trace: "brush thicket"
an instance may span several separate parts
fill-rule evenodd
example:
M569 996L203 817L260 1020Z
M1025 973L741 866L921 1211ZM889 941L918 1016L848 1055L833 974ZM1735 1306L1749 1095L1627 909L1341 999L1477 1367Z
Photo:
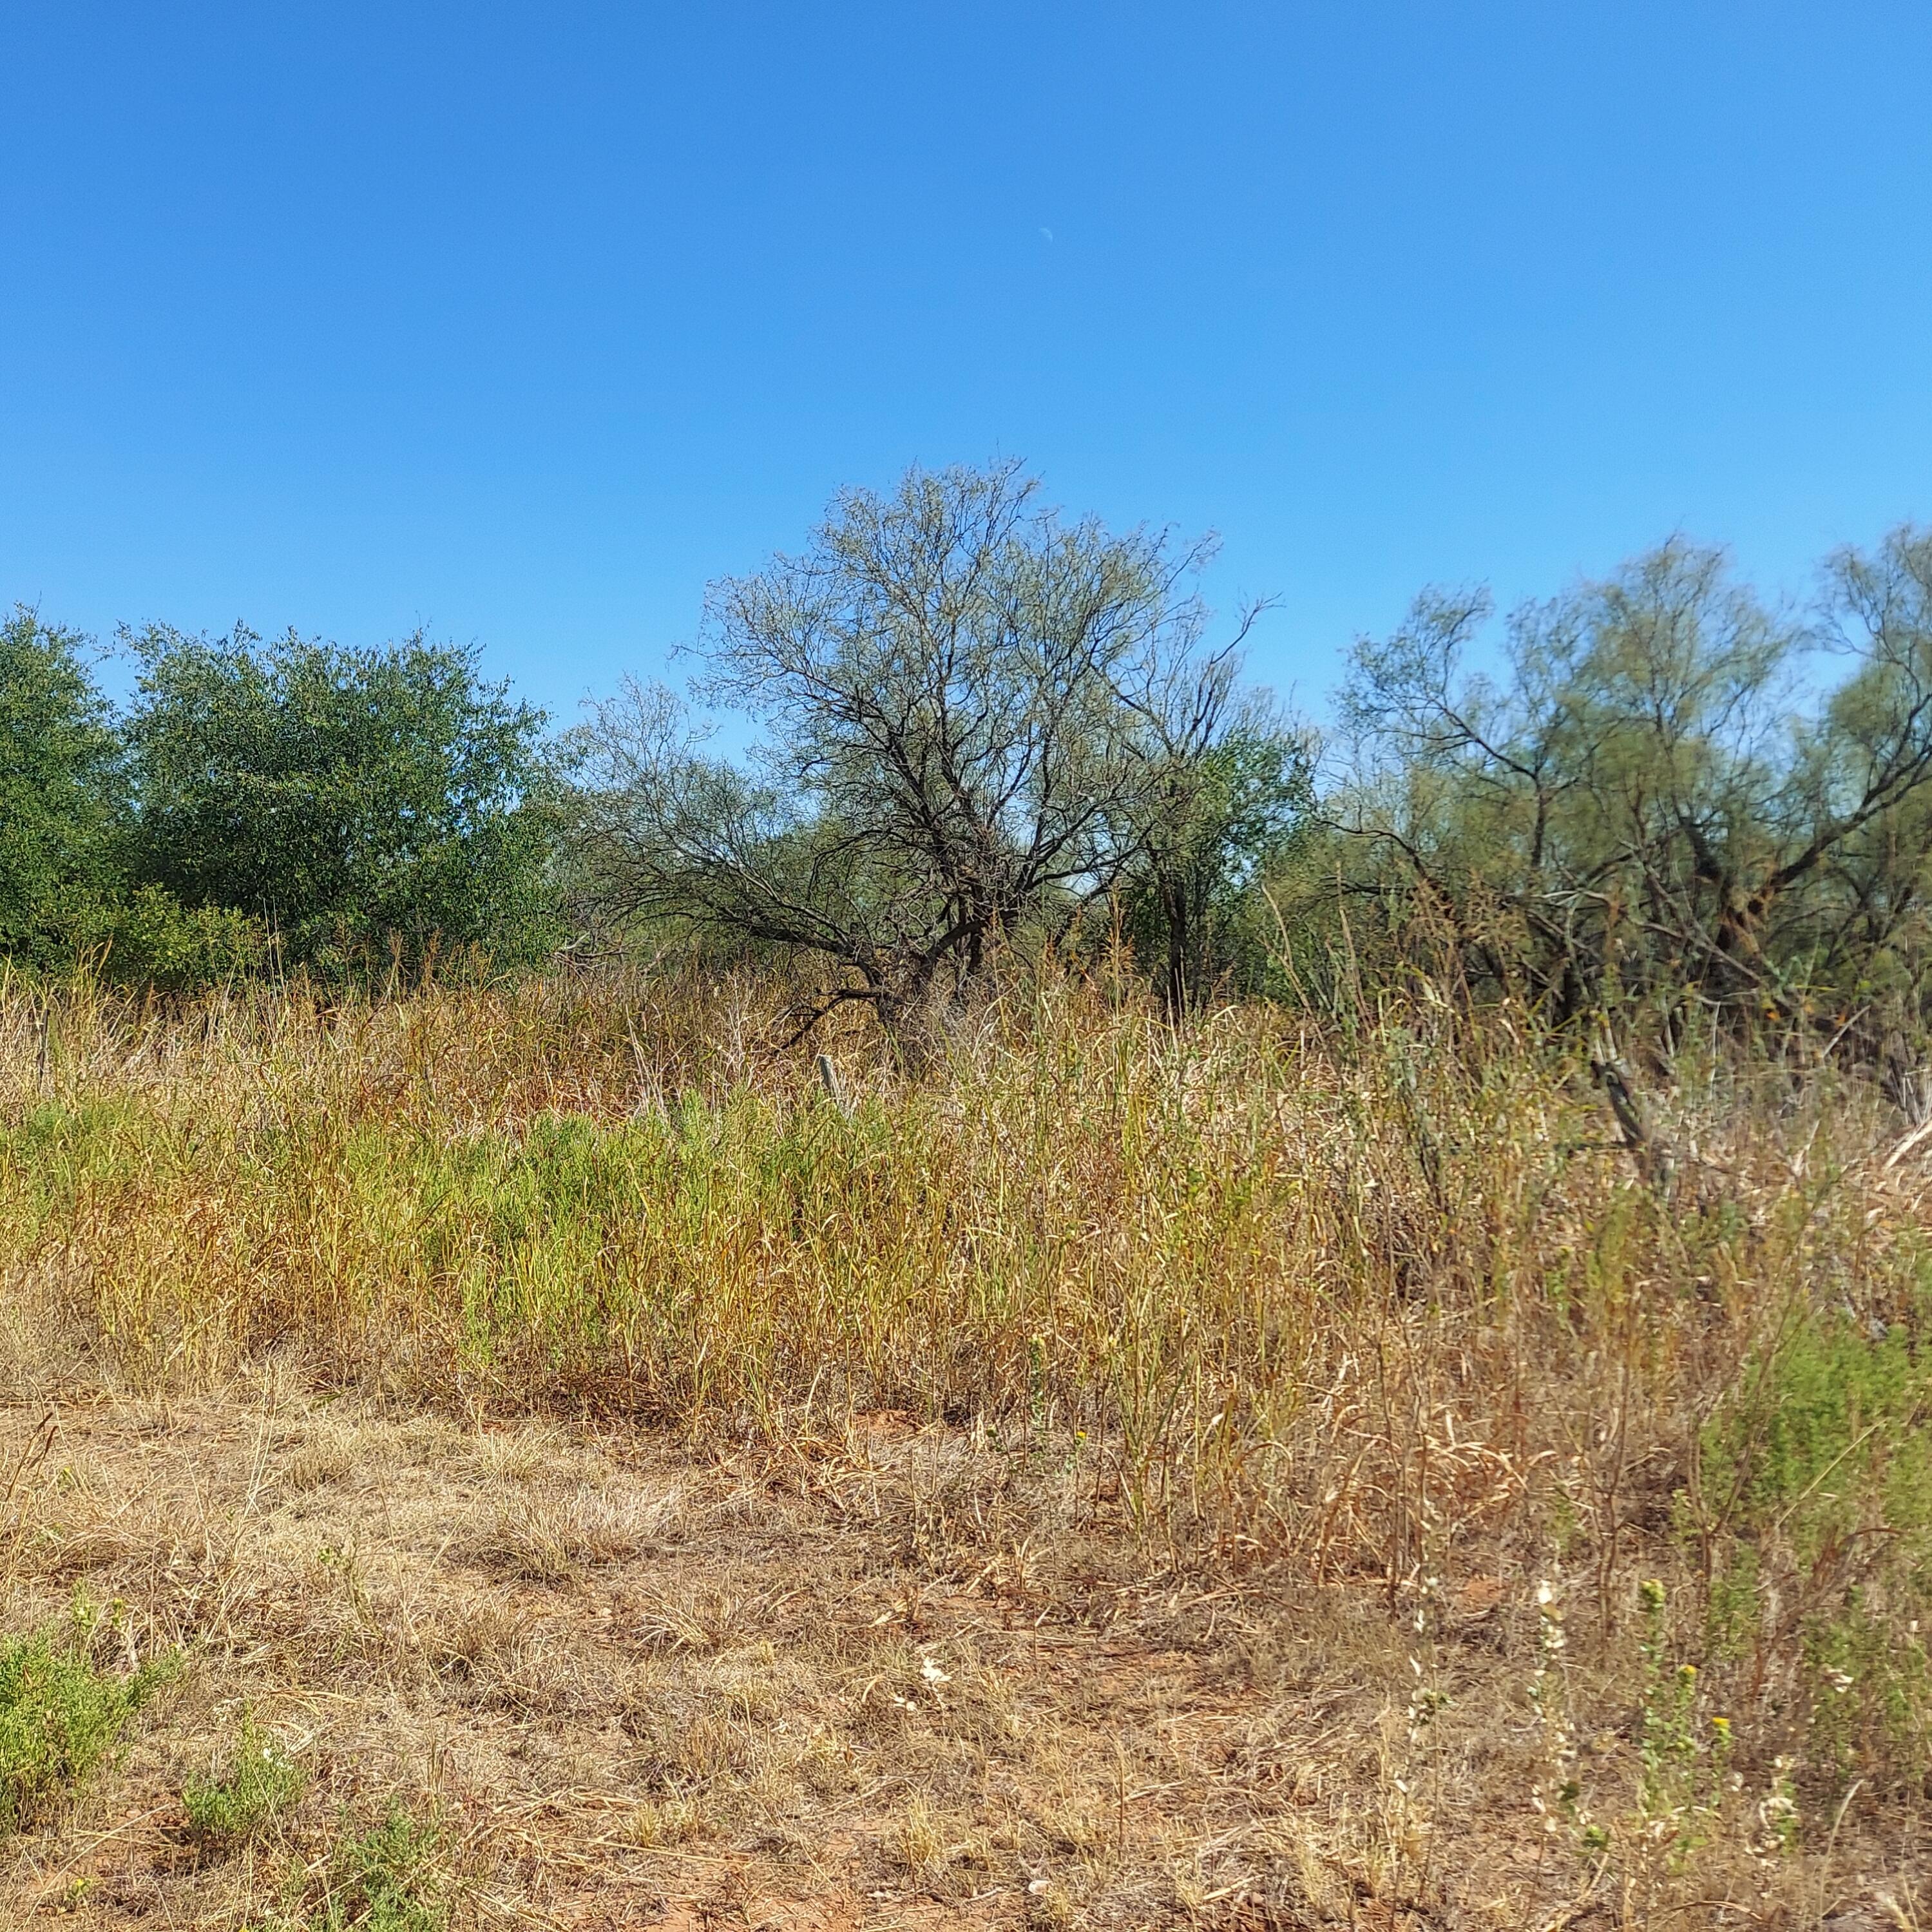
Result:
M1718 1769L1763 1797L1787 1757L1820 1788L1905 1789L1924 1774L1928 1688L1919 1628L1932 1521L1920 1426L1932 1381L1920 1349L1926 1294L1917 1157L1886 1166L1900 1124L1876 1091L1824 1067L1687 1048L1645 1101L1676 1156L1666 1180L1631 1162L1583 1054L1505 1012L1473 1016L1432 994L1317 1018L1261 1005L1225 1007L1174 1028L1142 998L1049 976L963 1018L916 1082L858 1024L824 1040L829 1078L805 1050L782 1052L783 989L758 981L612 976L365 1003L264 990L162 1010L86 990L0 1000L0 1234L16 1385L93 1376L149 1393L215 1382L273 1349L317 1380L462 1406L586 1404L692 1432L826 1442L857 1412L906 1411L1082 1472L1092 1514L1178 1571L1288 1573L1379 1592L1424 1648L1497 1613L1538 1678L1523 1717L1549 1730L1552 1828L1588 1842L1688 1843ZM1594 1800L1564 1710L1618 1700L1678 1742L1641 1743L1642 1789Z

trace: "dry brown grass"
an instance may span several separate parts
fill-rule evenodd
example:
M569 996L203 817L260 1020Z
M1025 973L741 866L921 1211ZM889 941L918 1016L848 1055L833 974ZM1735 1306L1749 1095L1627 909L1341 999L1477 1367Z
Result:
M1575 1064L1501 1018L1472 1025L1441 1002L1322 1027L1259 1010L1222 1012L1176 1036L1136 1006L1069 985L976 1016L926 1082L909 1085L860 1036L835 1044L858 1100L848 1117L766 1038L760 990L622 985L434 994L378 1010L262 997L161 1016L77 995L56 1014L48 1066L24 1000L0 1001L0 1635L57 1620L76 1590L116 1612L128 1658L178 1650L187 1667L117 1772L10 1847L0 1912L73 1911L78 1922L236 1928L320 1910L336 1848L396 1798L439 1824L454 1924L1780 1924L1916 1923L1925 1726L1916 1452L1920 1178L1881 1099L1822 1070L1681 1058L1657 1102L1689 1160L1667 1196L1629 1172ZM212 1858L182 1835L181 1787L231 1749L244 1707L308 1772L300 1806L244 1852ZM1798 1826L1788 1846L1772 1832L1782 1759Z

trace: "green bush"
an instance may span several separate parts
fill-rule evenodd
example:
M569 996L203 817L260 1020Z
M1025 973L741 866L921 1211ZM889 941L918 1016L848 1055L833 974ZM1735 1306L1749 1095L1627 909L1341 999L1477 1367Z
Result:
M399 1804L393 1804L381 1822L343 1841L328 1862L325 1895L308 1910L296 1905L271 1916L259 1932L446 1932L450 1915L439 1833L433 1822L414 1821Z
M80 1784L112 1751L128 1722L168 1674L166 1665L153 1662L128 1675L119 1676L98 1669L79 1642L88 1628L84 1616L76 1614L75 1628L60 1642L46 1630L0 1644L0 1834L16 1831L34 1822L60 1792Z
M1777 1604L1802 1631L1810 1762L1821 1773L1874 1776L1882 1765L1906 1778L1932 1765L1927 1724L1932 1720L1932 1676L1919 1629L1932 1612L1932 1357L1923 1346L1927 1302L1906 1255L1900 1302L1889 1323L1846 1307L1802 1314L1706 1426L1700 1447L1704 1503L1725 1532L1714 1562L1706 1619L1708 1654L1720 1660L1744 1654Z
M268 957L268 938L259 922L238 910L211 906L185 906L158 887L140 886L104 909L98 924L104 976L117 983L188 989L211 985L260 968Z
M29 968L58 970L72 963L72 930L77 913L111 900L118 884L117 842L124 820L126 793L121 748L108 704L94 682L86 640L40 622L34 612L18 607L0 620L0 954Z
M356 650L290 635L266 643L244 630L213 641L154 626L130 642L142 666L138 694L122 726L138 806L131 836L132 874L187 908L250 915L284 968L304 967L326 980L418 974L460 955L509 964L541 958L556 940L544 880L554 828L543 805L542 715L482 677L475 651L430 645L421 635L378 650Z
M1754 1542L1775 1534L1798 1564L1822 1583L1837 1573L1854 1583L1873 1561L1903 1555L1914 1569L1932 1556L1932 1444L1922 1426L1932 1411L1932 1360L1921 1346L1919 1311L1886 1325L1840 1310L1795 1322L1766 1365L1744 1377L1738 1392L1706 1430L1702 1449L1706 1496L1730 1498L1735 1528ZM1870 1526L1882 1523L1885 1537L1872 1538Z
M226 1775L190 1780L182 1792L183 1804L190 1831L204 1846L220 1850L256 1838L299 1800L305 1780L301 1768L278 1744L244 1717Z
M448 1920L437 1832L433 1824L416 1822L398 1805L378 1825L344 1844L332 1861L330 1894L314 1924L319 1932L441 1932Z

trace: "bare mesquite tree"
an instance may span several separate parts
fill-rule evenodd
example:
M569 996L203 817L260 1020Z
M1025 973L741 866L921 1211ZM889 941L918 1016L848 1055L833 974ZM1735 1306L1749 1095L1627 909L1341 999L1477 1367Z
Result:
M842 970L824 1001L866 1000L902 1036L935 1002L985 970L1000 946L1057 932L1157 848L1159 830L1190 796L1184 768L1214 743L1229 712L1235 644L1206 647L1208 614L1192 586L1210 550L1142 529L1122 536L1050 510L1017 463L909 473L890 495L846 490L801 555L777 556L760 572L714 584L707 597L695 694L712 708L751 722L758 742L742 760L709 757L669 693L634 686L598 710L587 731L582 851L598 907L614 920L673 917L754 940L811 950Z
M1484 596L1425 596L1393 638L1359 646L1342 712L1362 755L1350 782L1333 796L1330 816L1356 850L1343 880L1354 895L1425 911L1454 937L1468 969L1568 1018L1630 991L1656 991L1728 1010L1856 1024L1886 998L1919 998L1932 914L1932 534L1903 528L1868 555L1847 550L1828 562L1822 598L1806 618L1770 608L1730 577L1721 554L1673 541L1610 578L1515 613L1507 624L1501 676L1471 676L1462 662L1490 612ZM1806 671L1837 662L1848 667L1834 688Z

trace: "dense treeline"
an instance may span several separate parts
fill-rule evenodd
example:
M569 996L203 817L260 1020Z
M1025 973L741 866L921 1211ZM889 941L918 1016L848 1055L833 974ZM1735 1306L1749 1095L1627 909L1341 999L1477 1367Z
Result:
M1255 611L1217 632L1196 586L1209 548L1061 517L1016 466L909 474L892 494L844 493L802 552L711 590L689 697L632 684L563 734L482 675L476 654L413 639L372 651L286 638L191 638L160 626L122 638L137 675L124 706L103 698L86 640L18 610L0 633L0 949L17 968L177 986L258 969L371 982L628 946L778 953L806 962L800 1027L839 1003L862 1002L911 1051L977 980L1041 954L1138 961L1176 1010L1221 991L1305 993L1337 972L1396 977L1420 965L1473 999L1508 995L1565 1024L1641 1003L1669 1026L1696 1015L1798 1029L1896 1057L1922 1028L1932 899L1932 536L1908 530L1828 560L1815 607L1774 605L1731 576L1722 554L1675 540L1606 579L1514 612L1492 640L1486 596L1430 592L1392 637L1359 643L1327 747L1240 685L1240 648ZM706 735L722 719L748 752L717 756Z
M244 631L212 641L156 627L122 640L139 670L133 699L116 712L100 693L86 640L18 609L0 629L0 943L15 964L40 973L85 967L114 980L189 986L243 971L304 970L324 979L418 973L441 954L520 964L542 957L559 938L546 880L554 832L539 713L481 678L475 653L411 640L383 650L358 651L289 636L268 643Z

